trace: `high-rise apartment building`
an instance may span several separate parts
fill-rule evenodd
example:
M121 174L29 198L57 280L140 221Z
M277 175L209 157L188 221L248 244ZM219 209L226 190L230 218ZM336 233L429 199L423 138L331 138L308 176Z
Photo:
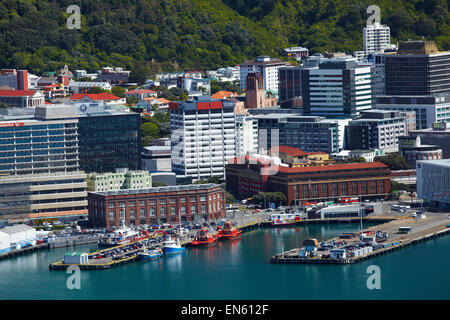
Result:
M218 176L223 177L225 172L224 167L227 160L234 157L236 153L235 138L236 116L234 112L234 103L226 100L216 100L206 96L202 96L185 102L171 102L169 107L170 111L170 118L172 153L172 168L177 174L190 176L194 179L202 179L214 176Z
M375 23L365 27L363 30L363 48L366 55L378 53L383 52L385 48L390 47L390 29L388 26L379 24L380 23Z

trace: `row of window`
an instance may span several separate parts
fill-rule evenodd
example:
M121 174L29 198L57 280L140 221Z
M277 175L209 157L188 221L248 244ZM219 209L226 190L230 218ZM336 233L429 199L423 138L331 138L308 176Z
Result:
M176 211L176 207L172 206L170 208L170 216L174 216L178 214L183 215L187 215L187 210L186 206L181 206L179 212ZM217 208L215 203L211 203L213 204L209 204L209 212L213 212L223 209L222 203L218 203ZM167 216L167 208L162 206L159 210L159 216ZM139 208L139 217L143 218L147 216L145 208ZM191 204L189 214L197 214L197 206ZM112 220L116 219L116 211L109 211L109 219ZM208 213L206 204L202 204L200 213L204 214ZM149 212L149 216L152 217L156 216L156 208L150 208ZM122 208L119 212L119 219L125 219L125 210ZM135 210L131 209L129 211L129 217L134 219L135 215Z
M197 201L197 197L191 197L187 198L183 197L179 199L181 203L186 203L188 199L189 201L190 202L195 202ZM221 199L221 194L212 194L214 195L209 195L209 200L212 200ZM136 202L135 200L131 200L127 202L128 207L132 207L136 206ZM147 204L146 205L147 200L138 200L139 206L146 206ZM124 201L119 201L118 203L118 207L124 207L126 206L126 202ZM167 203L167 199L159 199L159 204L163 205ZM115 208L115 202L108 202L108 208ZM149 202L150 205L155 205L156 203L156 199L150 199ZM169 203L177 203L177 198L171 198ZM200 201L206 201L206 196L200 196ZM102 203L100 202L94 201L94 206L100 205Z

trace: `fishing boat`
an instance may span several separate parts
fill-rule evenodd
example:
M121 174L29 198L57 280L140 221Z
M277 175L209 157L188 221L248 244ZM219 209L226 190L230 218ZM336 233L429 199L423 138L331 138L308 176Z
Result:
M164 241L162 251L163 249L164 254L168 255L169 254L173 254L180 253L186 250L185 249L182 245L181 247L180 242L178 237L176 240L176 241L171 237L170 237Z
M138 231L130 228L126 226L122 219L122 226L111 234L103 238L98 241L98 246L101 248L107 248L125 244L143 239L148 238L148 235L142 234Z
M271 217L272 226L287 226L296 224L297 221L300 221L300 214L272 214Z
M191 242L190 243L191 246L210 246L215 244L217 240L217 236L208 234L208 230L207 228L204 228L200 229L195 237L195 240Z
M242 231L237 229L233 227L231 222L228 221L224 223L224 225L222 229L220 229L219 234L220 239L226 240L230 240L239 238L242 234Z
M148 250L146 249L138 254L138 258L141 260L154 260L160 258L162 255L163 257L163 252L160 248L156 248L158 249Z

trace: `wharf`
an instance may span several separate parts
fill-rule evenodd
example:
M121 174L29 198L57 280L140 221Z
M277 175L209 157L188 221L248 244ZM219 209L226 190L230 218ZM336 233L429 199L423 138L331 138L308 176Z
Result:
M17 256L28 253L33 252L39 250L48 248L48 245L45 243L41 244L39 244L20 249L2 253L0 255L0 260L12 257Z
M109 269L113 267L125 264L136 261L138 258L138 253L140 250L140 248L127 252L132 254L131 256L117 260L112 260L111 258L93 259L88 259L88 264L64 264L64 261L60 261L53 263L49 264L49 270L65 270L69 267L73 265L77 266L82 270L100 270ZM156 238L157 234L155 234L147 238L113 247L100 250L93 252L88 254L88 256L93 256L119 248L132 245L141 242L145 241L152 238Z
M450 226L448 218L442 214L437 214L429 218L417 220L407 217L401 217L386 223L365 229L363 232L372 231L380 231L389 232L392 236L384 241L381 248L359 256L334 259L324 256L329 251L317 251L314 256L302 257L298 255L300 248L292 249L276 255L271 258L270 262L276 264L351 264L359 262L409 246L442 236L450 233ZM411 233L400 233L395 231L401 227L412 227ZM356 239L344 240L349 244L354 244L359 242L359 234ZM335 240L336 241L342 241L342 239L335 238L327 241Z

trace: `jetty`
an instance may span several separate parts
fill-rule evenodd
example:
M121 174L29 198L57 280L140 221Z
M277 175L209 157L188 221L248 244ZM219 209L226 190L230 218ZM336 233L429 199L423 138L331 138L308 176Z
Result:
M270 262L276 264L351 264L394 251L419 243L445 235L450 234L450 221L446 214L442 214L430 213L428 217L424 217L414 218L406 216L397 218L385 223L365 229L359 232L342 234L338 237L324 241L318 241L314 238L317 244L313 241L300 248L296 248L277 254L270 259Z

